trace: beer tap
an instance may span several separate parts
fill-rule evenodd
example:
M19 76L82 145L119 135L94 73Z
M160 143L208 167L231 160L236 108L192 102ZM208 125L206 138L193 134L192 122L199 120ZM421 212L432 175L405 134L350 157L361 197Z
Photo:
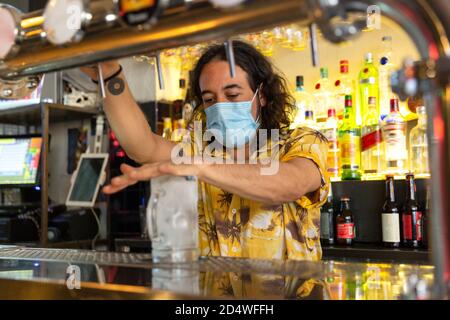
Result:
M106 98L106 93L104 79L102 68L100 62L97 66L98 74L99 86L100 94L103 100L104 99Z
M312 65L315 67L319 65L319 56L318 52L317 35L317 24L313 23L309 25L309 27L310 39L309 37L311 51L312 61Z
M165 88L163 73L161 61L160 56L160 52L157 52L155 56L156 67L157 69L158 79L160 90L164 90Z
M228 64L229 62L230 74L233 79L234 78L236 74L235 59L234 57L233 44L231 39L228 39L224 44L227 58Z

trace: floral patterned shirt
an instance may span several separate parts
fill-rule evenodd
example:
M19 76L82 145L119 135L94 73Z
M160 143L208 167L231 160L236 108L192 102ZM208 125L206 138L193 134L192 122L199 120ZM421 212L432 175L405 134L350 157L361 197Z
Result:
M326 200L329 187L329 179L327 173L327 139L317 131L307 128L296 128L298 129L281 131L276 142L269 141L269 147L257 150L257 159L277 157L282 163L295 158L306 158L312 160L319 169L321 176L321 186L314 192L303 196L296 201L276 206L267 205L232 194L212 185L199 181L199 239L201 255L206 256L220 256L268 259L291 259L316 261L321 259L322 253L320 242L320 208Z

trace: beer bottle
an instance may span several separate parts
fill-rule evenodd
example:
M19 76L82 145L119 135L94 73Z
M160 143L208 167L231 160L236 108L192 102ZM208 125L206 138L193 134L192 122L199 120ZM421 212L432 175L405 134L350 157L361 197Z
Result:
M354 222L353 215L350 209L350 199L347 197L341 197L341 202L340 211L336 218L336 240L337 244L346 245L352 245L353 241L355 237L355 227Z
M382 219L382 241L384 246L389 247L399 247L400 243L400 219L399 210L396 201L395 197L394 184L394 178L391 174L386 177L386 199L382 209L381 217Z
M407 174L406 179L407 187L407 191L406 198L402 212L402 244L406 246L411 247L417 248L422 246L423 230L423 215L419 208L417 199L416 194L416 186L413 174Z
M325 244L329 244L331 245L335 243L334 220L334 212L332 198L333 198L331 184L330 188L327 202L323 205L321 209L320 232L321 242Z

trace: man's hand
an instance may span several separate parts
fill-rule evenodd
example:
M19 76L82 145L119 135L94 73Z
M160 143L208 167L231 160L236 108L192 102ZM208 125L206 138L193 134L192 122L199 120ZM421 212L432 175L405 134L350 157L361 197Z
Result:
M161 162L149 164L146 164L140 167L134 167L124 164L121 165L120 169L123 174L112 179L109 185L105 186L103 189L104 194L112 194L122 190L127 187L135 184L139 181L146 181L163 175L184 176L198 176L200 173L200 166L187 164L176 165L169 161L167 162Z

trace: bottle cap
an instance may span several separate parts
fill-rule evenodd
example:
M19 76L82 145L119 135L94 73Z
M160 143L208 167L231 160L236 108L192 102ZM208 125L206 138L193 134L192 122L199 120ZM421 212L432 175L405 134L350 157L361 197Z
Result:
M398 112L399 110L399 108L398 99L394 99L396 98L390 100L390 111L393 112Z
M329 108L328 111L328 115L329 119L330 117L334 117L336 116L336 112L334 108Z
M365 58L366 62L372 62L373 60L373 54L371 52L367 52L369 53L366 53Z
M406 174L406 179L412 178L413 180L414 178L414 174L411 172L410 172Z
M296 86L299 87L303 86L304 84L304 77L300 75L296 76Z
M305 118L312 118L313 116L313 112L312 110L308 110L306 111L305 112Z
M320 72L321 78L328 78L328 68L324 67L320 69Z
M350 201L350 198L347 196L342 196L340 199L340 201Z
M349 61L347 60L341 60L340 63L340 72L343 73L348 73L349 71Z
M386 176L386 180L394 180L394 175L390 174L387 174Z

